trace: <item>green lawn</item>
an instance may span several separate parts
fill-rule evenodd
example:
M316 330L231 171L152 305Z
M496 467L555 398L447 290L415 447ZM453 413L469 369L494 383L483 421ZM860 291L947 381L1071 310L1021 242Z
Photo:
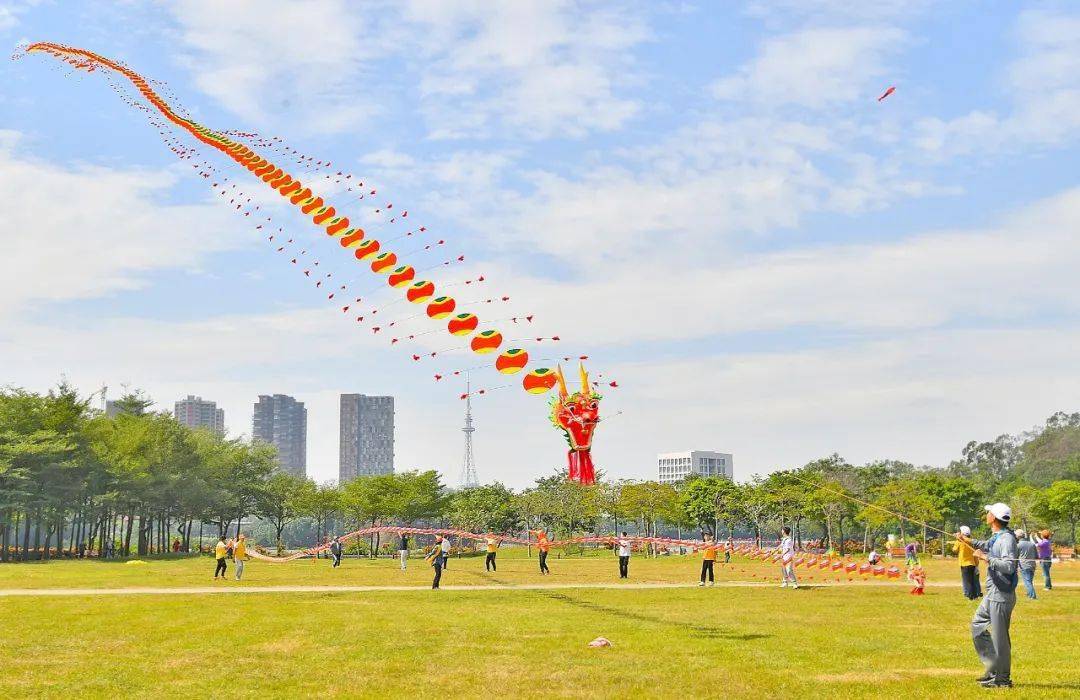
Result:
M540 580L534 562L509 549L496 576L483 573L483 558L452 560L443 582L449 585L506 585L508 590L427 590L431 570L415 559L405 575L391 561L348 561L336 571L325 561L277 565L251 562L244 583L226 582L218 586L328 585L415 585L418 590L341 593L23 597L0 598L0 697L72 696L259 697L587 697L839 696L980 697L986 694L972 680L982 671L972 650L967 625L974 607L953 588L932 587L923 598L909 597L906 586L853 583L790 591L777 586L649 589L511 589L517 583L614 583L616 565L609 557L554 559L552 576ZM1080 696L1080 670L1075 662L1080 614L1080 588L1061 587L1036 601L1020 600L1013 624L1015 697ZM209 557L133 564L62 562L0 566L0 588L212 585ZM684 582L696 579L697 559L677 557L631 563L631 582ZM740 561L718 578L759 580L774 567ZM930 581L955 579L955 562L933 562ZM1058 581L1078 581L1076 564L1055 567ZM600 634L613 640L613 649L588 649L586 643Z

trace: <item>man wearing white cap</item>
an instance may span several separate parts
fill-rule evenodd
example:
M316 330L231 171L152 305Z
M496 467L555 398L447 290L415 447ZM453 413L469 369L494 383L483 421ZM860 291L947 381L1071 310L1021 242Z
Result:
M986 594L976 611L971 626L975 649L984 665L986 673L978 681L985 687L1011 687L1011 644L1009 632L1011 617L1016 601L1018 545L1015 535L1008 527L1011 517L1011 510L1004 502L985 506L987 523L994 533L988 541L973 540L968 536L958 533L957 538L970 544L975 550L975 557L988 562Z

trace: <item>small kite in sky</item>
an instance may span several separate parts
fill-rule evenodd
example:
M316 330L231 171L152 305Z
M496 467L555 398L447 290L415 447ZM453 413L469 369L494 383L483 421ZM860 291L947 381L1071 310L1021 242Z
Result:
M877 98L877 101L880 102L887 98L895 92L895 86L891 86L886 89L884 93Z

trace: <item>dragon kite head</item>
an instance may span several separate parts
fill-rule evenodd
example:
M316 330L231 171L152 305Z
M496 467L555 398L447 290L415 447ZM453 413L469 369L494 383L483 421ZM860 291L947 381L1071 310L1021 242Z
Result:
M556 372L558 394L552 401L551 420L554 426L563 432L570 448L570 479L584 483L593 483L595 476L590 453L594 431L600 420L599 413L599 406L602 396L593 391L588 375L583 365L579 365L581 389L573 393L569 393L561 365Z

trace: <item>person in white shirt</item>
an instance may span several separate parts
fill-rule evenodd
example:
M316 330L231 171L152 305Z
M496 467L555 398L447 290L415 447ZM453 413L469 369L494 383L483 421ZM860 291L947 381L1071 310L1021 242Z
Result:
M872 549L868 557L868 563L872 565L877 565L881 560L880 556L876 549Z
M627 537L627 533L624 531L621 538L617 540L617 544L619 563L620 578L624 579L628 578L628 565L632 547L632 541Z
M782 535L781 550L782 580L782 587L788 587L789 582L792 588L798 588L798 583L795 575L794 562L795 550L790 527L784 526L781 531Z
M448 561L450 554L451 546L449 537L444 537L441 544L442 564L443 571L447 568Z

